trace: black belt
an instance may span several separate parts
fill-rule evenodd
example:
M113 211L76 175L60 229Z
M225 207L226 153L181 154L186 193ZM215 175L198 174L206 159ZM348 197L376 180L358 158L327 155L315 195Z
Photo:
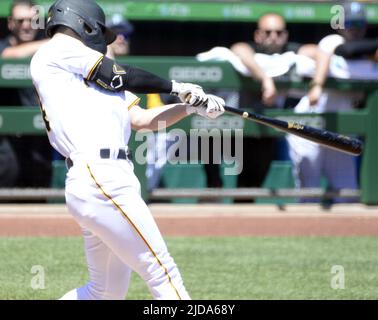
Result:
M128 148L126 153L125 149L119 149L117 158L115 159L121 159L125 160L127 159L132 160L132 155L130 150ZM111 150L109 149L100 149L100 158L103 159L110 159L111 157Z
M132 160L132 154L130 150L128 148L126 153L125 149L119 149L118 154L116 159L125 160L130 159L128 160ZM100 149L100 158L103 159L111 159L111 150L109 149ZM73 166L73 162L72 159L68 158L67 157L66 162L68 169L69 169Z

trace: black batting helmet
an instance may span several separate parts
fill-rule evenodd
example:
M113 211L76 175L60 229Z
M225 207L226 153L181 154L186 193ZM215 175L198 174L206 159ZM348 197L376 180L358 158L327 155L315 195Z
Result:
M49 8L48 17L46 28L46 33L48 37L52 37L54 33L54 29L58 26L64 26L68 27L77 33L85 45L95 50L105 54L107 49L107 45L113 42L116 38L116 34L110 29L106 27L105 14L101 7L94 0L58 0Z

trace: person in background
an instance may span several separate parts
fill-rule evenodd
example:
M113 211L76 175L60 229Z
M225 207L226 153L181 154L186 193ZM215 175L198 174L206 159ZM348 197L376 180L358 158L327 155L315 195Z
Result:
M290 149L290 157L294 165L294 170L298 187L317 188L321 187L321 180L323 176L327 179L328 189L334 191L338 191L341 189L358 189L358 178L356 158L352 156L329 149L310 142L306 142L301 139L296 137L288 136L287 138ZM363 5L357 2L343 2L345 17L345 29L340 29L337 34L332 34L325 37L319 42L319 48L327 55L329 60L332 58L340 59L342 57L348 59L375 59L377 55L377 38L373 39L366 39L367 22L366 13ZM334 89L328 89L321 95L318 104L311 106L309 99L303 98L295 108L295 111L300 113L307 112L323 113L324 112L334 112L351 110L361 104L364 98L363 92L338 91ZM359 199L349 199L335 198L332 202L354 202ZM347 60L341 59L352 67L353 63L351 60ZM322 199L312 199L311 201L319 202Z
M231 51L238 56L251 73L253 78L261 83L261 94L257 96L254 92L244 90L240 92L239 105L245 108L253 108L255 112L262 113L266 106L280 108L284 108L289 107L290 100L286 91L278 92L274 81L259 65L256 61L255 54L260 53L268 55L281 54L288 52L293 52L300 55L305 55L316 61L316 72L310 84L310 90L306 93L312 105L317 103L323 90L323 85L327 75L329 61L326 54L319 50L315 44L301 44L288 41L289 35L284 18L278 14L272 12L262 15L258 21L257 29L253 32L253 41L247 42L238 42L231 46ZM243 167L243 171L238 178L238 187L260 187L262 184L273 160L278 152L277 139L269 137L255 138L248 137L244 139L244 163L249 163Z
M115 42L108 46L108 55L116 57L119 56L125 56L130 54L130 37L134 30L134 26L120 14L115 14L111 16L106 25L115 32L117 36Z
M52 150L49 144L47 136L16 136L2 137L2 141L0 147L0 161L5 165L2 168L3 176L0 180L1 186L14 187L49 187L51 178L51 160ZM8 27L10 35L0 41L0 54L2 59L9 58L29 58L47 41L40 36L39 30L33 28L32 21L36 17L35 2L30 0L16 0L12 2L8 19ZM0 93L1 100L0 103L3 106L38 106L39 102L33 88L1 88Z
M11 4L10 15L8 18L8 28L10 32L9 36L1 41L0 47L2 58L27 58L32 56L39 48L43 44L48 40L39 39L39 30L32 28L32 22L37 13L34 7L36 5L34 1L30 0L16 0Z
M335 55L340 56L346 59L367 59L375 61L378 61L378 37L367 39L366 34L368 25L366 11L364 5L354 1L347 1L343 3L344 13L344 28L338 29L338 34L332 34L325 37L320 41L319 45L323 51L330 55Z
M17 161L15 153L9 141L6 137L0 136L0 187L5 188L14 187L16 183L19 172L19 168L17 164Z

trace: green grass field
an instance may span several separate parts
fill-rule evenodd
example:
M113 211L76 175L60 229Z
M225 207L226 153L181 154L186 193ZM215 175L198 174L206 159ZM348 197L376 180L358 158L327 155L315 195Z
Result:
M378 299L378 238L372 237L293 238L273 237L186 238L168 238L167 244L180 269L187 288L193 299L240 299L244 300L267 299ZM83 284L87 281L87 273L81 238L0 238L0 299L57 299L67 291ZM127 299L151 299L149 292L139 276L134 274ZM35 290L31 288L32 275L31 270L34 265L44 266L45 276L45 290ZM331 269L335 264L343 266L345 273L345 289L331 289L332 276Z

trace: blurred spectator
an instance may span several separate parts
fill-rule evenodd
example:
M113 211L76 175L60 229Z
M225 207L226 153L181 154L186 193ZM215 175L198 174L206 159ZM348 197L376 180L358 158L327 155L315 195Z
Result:
M326 55L313 44L307 44L303 45L298 43L288 41L289 34L286 28L286 23L283 17L275 13L269 13L262 16L258 22L258 27L254 34L254 42L242 42L234 44L231 49L241 60L250 71L253 77L262 82L262 92L261 99L264 105L269 106L275 105L277 96L277 90L273 79L263 71L254 58L255 53L261 53L270 55L277 54L281 54L287 52L293 52L298 54L307 56L313 59L317 62L317 66L310 90L307 94L312 104L317 103L322 91L322 86L327 74L329 62Z
M122 14L114 14L107 23L108 27L112 29L117 35L116 40L108 48L108 54L113 57L120 56L127 56L130 52L130 37L134 30L133 26L130 22L123 18Z
M14 0L11 6L10 15L8 18L8 28L10 32L9 36L0 42L0 51L3 58L24 58L31 57L46 40L38 39L39 33L39 29L32 29L32 22L37 13L33 7L35 6L35 2L31 0Z
M3 137L2 148L6 147L0 154L1 159L0 162L6 163L8 168L7 173L8 177L1 181L2 186L29 187L47 187L50 185L51 173L51 156L52 152L46 136L14 136L10 137ZM40 36L39 30L33 29L32 25L32 21L36 14L33 1L27 0L14 0L11 6L10 16L8 18L8 28L11 34L0 42L0 53L2 58L26 58L31 57L46 40L42 40ZM38 106L39 102L33 88L14 89L8 88L0 88L1 102L1 106ZM14 161L9 161L9 159L14 159ZM4 183L7 179L8 183Z
M337 191L343 188L354 189L358 189L357 172L357 166L355 158L349 155L334 151L296 137L288 136L287 138L290 148L290 156L294 164L298 187L304 187L315 188L321 186L321 180L323 176L327 178L328 189ZM363 5L356 2L345 2L343 4L345 15L345 29L340 29L337 34L328 35L319 42L319 48L328 55L329 61L334 55L340 55L350 59L375 59L377 51L377 39L365 39L367 24L366 14ZM311 107L308 99L303 98L294 110L299 113L308 112L318 112L316 113L343 111L352 109L363 101L364 96L362 92L349 92L326 89L316 105ZM339 61L353 66L353 62L344 59L340 57L333 57L339 59ZM348 200L342 199L334 199L335 202L345 202ZM351 201L356 201L359 199L352 199Z
M252 92L245 90L241 91L239 104L244 108L252 108L257 112L262 112L266 106L272 106L280 108L285 107L290 101L287 97L287 92L278 92L274 81L257 62L255 56L256 53L268 55L282 54L289 52L308 56L316 61L316 71L312 80L310 90L307 95L312 104L317 103L322 92L322 87L328 71L328 65L329 61L326 54L319 50L316 45L310 44L302 45L298 43L288 42L289 34L286 28L286 23L283 17L275 13L269 13L262 16L258 21L258 26L253 35L254 41L248 42L240 42L233 45L231 49L241 60L256 80L260 81L262 86L261 95L256 95ZM238 187L259 187L261 186L270 167L271 161L276 157L277 149L276 138L251 138L249 137L244 139L244 160L243 172L239 175L238 182Z
M6 188L9 187L14 187L17 181L19 170L15 153L9 142L9 140L5 137L0 137L0 187Z
M363 58L378 61L378 37L371 39L365 38L367 27L367 21L366 12L364 6L357 2L346 2L343 4L345 17L344 23L346 27L338 30L339 34L330 35L321 40L319 44L325 52L343 57L347 59L359 59Z

